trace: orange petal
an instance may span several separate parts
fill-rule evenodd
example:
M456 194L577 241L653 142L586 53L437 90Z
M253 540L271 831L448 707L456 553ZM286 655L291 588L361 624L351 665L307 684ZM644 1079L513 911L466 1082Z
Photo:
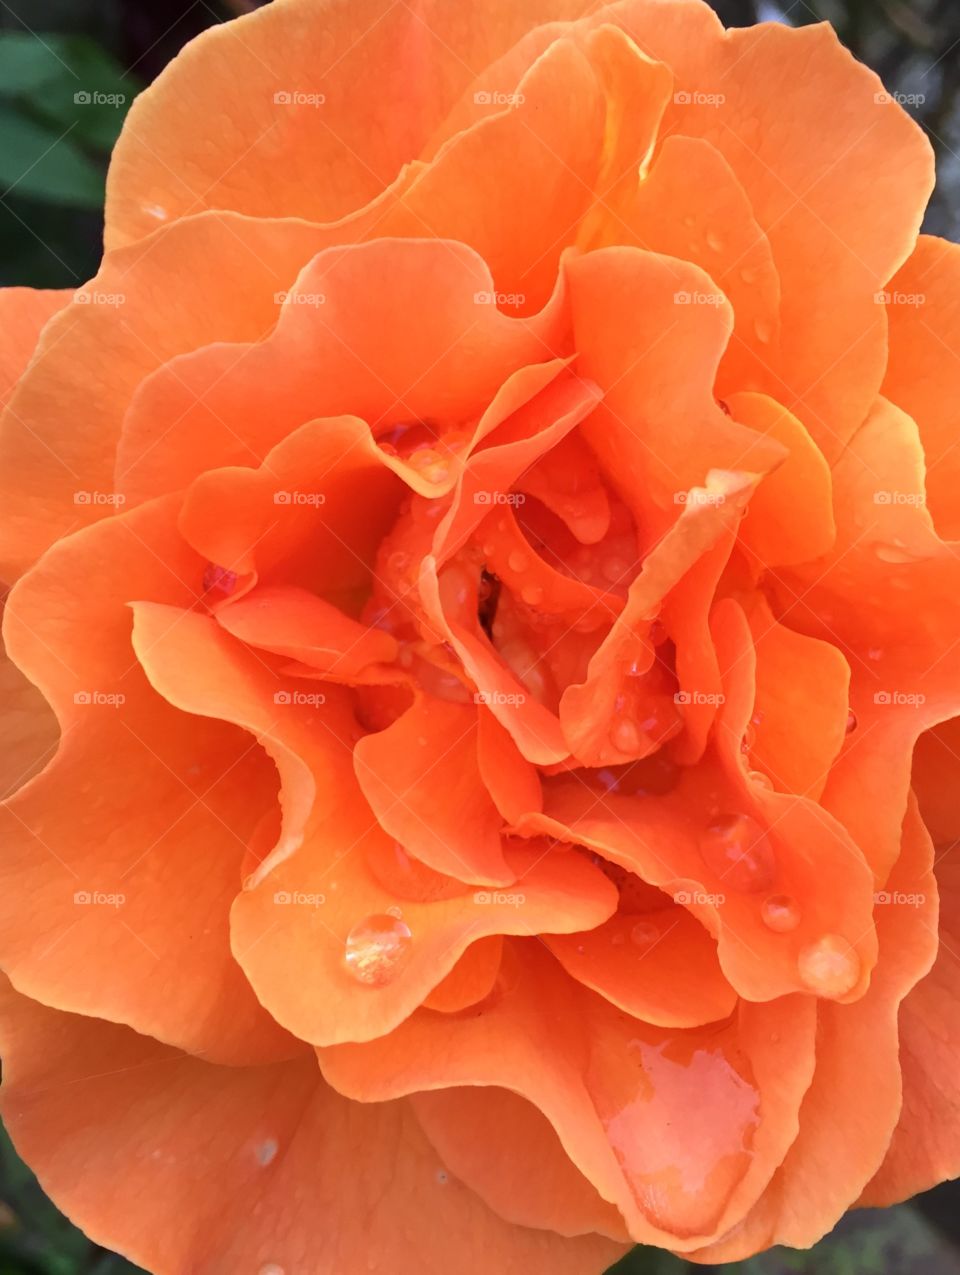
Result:
M781 285L781 360L771 366L783 385L776 396L804 423L829 459L836 458L865 415L882 379L886 352L883 308L873 298L912 250L933 181L933 151L921 130L885 92L878 77L843 48L828 23L794 29L779 23L764 23L725 32L711 11L696 0L673 4L667 16L658 0L623 0L613 12L644 53L672 67L677 90L664 118L663 132L705 138L723 154L746 192L758 223L769 239Z
M29 288L5 287L0 290L0 314L4 335L0 348L0 411L4 407L19 379L36 353L38 341L47 322L71 300L74 290L42 290Z
M106 255L99 272L49 324L42 348L12 394L3 418L0 468L5 511L3 570L19 574L59 536L117 510L107 498L114 492L114 458L123 419L133 393L143 378L170 358L211 341L251 341L259 339L277 320L276 290L288 287L304 261L323 244L305 225L254 222L214 212L156 236L147 252L139 247ZM168 419L141 445L147 450L171 423Z
M831 551L835 534L831 497L830 473L825 460L800 421L768 396L752 393L729 394L726 400L733 417L742 424L782 444L787 453L784 463L763 479L751 500L749 516L740 530L740 542L757 568L809 561Z
M389 239L320 251L289 284L276 327L266 340L240 345L217 344L169 363L142 385L126 421L117 466L121 489L133 500L180 488L206 468L257 463L288 434L313 419L350 413L381 429L417 421L461 422L477 420L511 372L549 357L563 336L557 304L526 320L508 316L484 301L494 286L486 263L466 245L437 240ZM410 483L431 496L437 493L421 477ZM453 472L441 487L453 487Z
M925 732L918 738L913 756L912 783L918 799L921 815L936 846L945 847L960 839L956 794L960 787L960 717L954 717Z
M729 164L715 147L702 139L675 135L665 137L647 174L624 209L622 221L610 221L604 241L632 245L693 263L705 271L730 301L735 316L733 334L718 372L718 394L771 385L769 365L779 347L779 279L768 239L757 224L748 197Z
M932 872L932 847L912 802L903 827L903 848L885 894L878 895L877 913L882 953L868 995L853 1005L821 1004L817 1038L817 1065L814 1079L801 1108L799 1137L786 1157L780 1174L782 1192L776 1240L795 1247L808 1247L825 1234L855 1200L884 1159L902 1102L897 1023L900 1002L931 967L936 951L937 892Z
M366 1101L381 1101L404 1093L470 1085L501 1086L533 1102L553 1125L568 1156L601 1196L619 1207L634 1239L684 1251L698 1246L717 1224L728 1226L749 1207L782 1156L796 1127L796 1112L812 1066L812 1017L796 1004L746 1008L743 1023L681 1033L651 1028L633 1020L570 980L535 943L518 948L482 1014L463 1015L455 1023L424 1012L417 1013L387 1040L320 1050L323 1073L339 1090ZM759 1083L771 1114L769 1126L757 1120ZM533 1206L537 1190L518 1199ZM744 1151L753 1143L757 1157Z
M513 823L530 811L542 809L542 794L538 771L521 754L509 733L486 707L480 705L477 722L477 763L481 777L495 804L506 822Z
M145 1269L215 1275L277 1266L284 1270L413 1269L435 1275L474 1259L505 1275L599 1275L623 1249L597 1236L567 1239L509 1224L451 1175L406 1102L376 1107L349 1103L323 1083L313 1058L260 1067L220 1067L179 1053L122 1027L48 1010L8 991L3 995L4 1120L22 1154L36 1170L44 1188L95 1241L123 1252ZM429 1245L411 1218L431 1218Z
M362 625L316 595L299 588L264 586L256 589L217 611L217 620L223 628L244 643L299 661L337 681L347 681L372 663L393 661L397 653L397 640L386 632Z
M958 1175L960 1168L955 1132L960 1099L957 1089L957 990L960 909L957 904L960 881L954 855L946 854L937 865L937 888L940 903L938 951L930 973L908 992L899 1011L899 1055L902 1074L903 1106L883 1162L857 1203L869 1206L885 1205L899 1201ZM931 917L929 924L933 927L931 902L926 900L926 906L917 908L918 918ZM887 895L893 898L893 881Z
M452 11L437 0L420 0L415 8L396 9L384 0L364 0L335 15L319 15L309 0L299 0L211 28L190 44L133 106L116 149L108 181L108 247L141 238L159 224L207 208L232 209L258 217L283 216L335 221L377 196L406 162L413 161L468 83L539 22L580 16L586 0L525 0L507 9L490 3L477 4L469 14ZM311 176L321 170L326 176L319 185ZM224 117L232 121L229 130L217 125Z
M909 414L917 423L925 459L927 506L943 539L960 539L960 512L956 501L958 453L955 418L952 408L960 391L958 360L960 353L960 247L937 238L920 236L914 251L884 291L889 329L889 356L882 393Z
M717 368L729 340L733 319L730 307L711 279L695 265L634 248L614 246L571 260L567 266L579 374L599 384L605 398L583 430L610 482L631 509L639 525L659 532L675 519L690 489L703 485L710 470L766 472L783 459L783 447L732 421L717 404L713 394Z
M130 648L128 599L141 591L182 606L192 604L203 565L175 534L176 503L169 501L106 521L60 543L20 582L7 603L6 631L10 654L52 703L62 730L60 749L44 773L11 798L4 812L3 964L17 988L51 1005L127 1023L159 1038L231 1063L288 1056L298 1048L257 1003L229 950L228 917L249 835L276 797L273 768L242 734L221 723L198 723L160 701L143 678ZM24 913L24 897L32 898L37 911Z
M355 770L362 790L381 828L405 847L418 860L448 876L485 885L509 885L515 878L503 857L500 834L502 819L482 780L477 759L477 707L472 704L451 703L423 693L391 727L359 740L354 751Z
M456 1013L481 1001L490 993L500 968L504 940L498 934L479 940L468 947L451 971L428 995L423 1002L425 1007L446 1013Z
M661 1027L695 1027L727 1018L734 1011L738 997L719 969L715 941L698 921L682 907L638 915L618 914L601 926L583 934L545 938L545 943L571 975L634 1017Z
M618 1211L604 1201L568 1158L553 1128L533 1104L514 1093L499 1087L464 1086L415 1094L410 1101L423 1128L450 1171L472 1189L500 1216L517 1224L536 1227L570 1237L594 1231L628 1243L629 1237ZM497 1155L490 1155L490 1130L496 1130Z

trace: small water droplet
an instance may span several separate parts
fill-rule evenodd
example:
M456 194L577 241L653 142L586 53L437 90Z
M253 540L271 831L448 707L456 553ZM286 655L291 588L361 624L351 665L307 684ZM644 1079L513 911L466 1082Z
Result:
M276 1157L278 1149L278 1144L276 1140L272 1138L267 1138L256 1148L256 1157L259 1164L265 1167L271 1163Z
M637 725L628 718L622 718L615 722L610 731L610 741L616 749L625 753L634 753L640 746L640 735Z
M845 731L849 735L857 728L858 722L856 714L851 710L849 710L847 715Z
M522 601L532 606L538 605L543 600L544 592L542 586L530 584L521 589L521 597Z
M443 1169L437 1170L436 1179L439 1185L444 1185L449 1181L448 1173Z
M761 319L757 319L754 326L757 339L760 343L765 344L769 343L772 337L772 328L768 321Z
M443 483L449 478L449 462L431 447L417 448L409 457L409 464L427 481L433 483Z
M764 900L761 911L762 920L767 927L778 933L785 933L793 930L800 924L800 913L798 905L794 899L785 895L773 895Z
M745 267L741 269L740 274L741 279L745 284L749 285L755 282L757 275L756 269L749 267Z
M772 791L775 788L773 782L767 774L758 770L750 770L747 776L748 780L759 786Z
M879 560L892 565L902 565L915 563L920 560L920 555L911 551L901 544L895 541L891 543L882 543L875 546L875 554Z
M649 921L638 921L632 928L630 934L631 943L635 946L642 948L650 946L660 938L660 930L656 923Z
M276 1263L266 1263L259 1268L258 1275L285 1275L285 1269Z
M358 982L371 987L382 987L392 981L409 949L413 937L409 928L401 919L387 914L378 914L367 917L352 929L346 940L344 960L347 969Z
M626 582L630 572L630 565L625 559L614 557L605 560L601 565L601 574L610 583Z
M709 249L714 252L720 252L723 247L723 241L716 233L711 231L706 235L706 242Z
M523 571L528 565L528 559L526 555L518 551L510 552L508 559L508 566L511 571L518 572Z
M850 991L859 981L861 969L860 957L843 936L828 933L802 950L798 959L798 971L803 984L816 994L831 998L841 997Z
M748 723L741 741L740 748L741 753L746 754L752 750L755 744L756 738L756 731L752 724Z
M868 658L873 661L879 661L882 657L884 653L883 648L878 647L875 647L868 649L867 654Z
M744 813L729 813L718 816L708 827L700 841L700 852L705 862L723 881L738 891L752 892L769 888L775 876L775 857L766 832L756 820Z

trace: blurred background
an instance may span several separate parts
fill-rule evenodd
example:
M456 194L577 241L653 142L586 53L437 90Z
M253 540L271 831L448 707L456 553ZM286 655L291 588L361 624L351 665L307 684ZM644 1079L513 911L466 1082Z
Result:
M104 180L108 158L131 102L188 40L205 28L255 7L255 0L0 0L0 285L75 287L95 274L100 256ZM714 0L713 5L728 26L772 20L798 25L829 19L846 45L880 74L889 90L928 133L937 155L939 185L924 227L932 233L960 240L960 0ZM809 1254L776 1250L750 1262L718 1268L696 1267L651 1251L636 1250L615 1268L615 1275L669 1275L712 1270L759 1275L799 1272L817 1275L960 1275L960 1185L948 1184L893 1210L855 1212ZM57 1212L4 1137L0 1142L0 1275L135 1275L137 1268L91 1243Z

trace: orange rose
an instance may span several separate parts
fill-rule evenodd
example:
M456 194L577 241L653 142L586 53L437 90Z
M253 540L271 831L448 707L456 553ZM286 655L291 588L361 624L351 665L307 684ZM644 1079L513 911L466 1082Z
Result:
M102 271L74 296L5 292L4 568L19 580L6 608L13 783L38 771L7 804L0 956L4 969L5 1120L48 1192L92 1235L156 1272L249 1275L379 1272L600 1272L636 1240L713 1262L817 1240L853 1203L888 1203L959 1172L951 877L941 877L948 935L939 958L931 837L954 839L960 693L960 515L953 413L960 386L960 250L916 235L933 176L925 138L825 27L724 30L701 0L629 0L585 14L590 1L279 0L194 42L134 107L112 164Z

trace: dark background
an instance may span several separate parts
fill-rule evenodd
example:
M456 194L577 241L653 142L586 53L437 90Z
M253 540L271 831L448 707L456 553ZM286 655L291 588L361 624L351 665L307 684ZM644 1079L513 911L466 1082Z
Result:
M0 285L76 287L95 274L100 255L104 177L109 154L131 101L188 40L207 27L255 6L251 0L0 0ZM845 44L879 73L890 92L907 95L906 108L928 132L937 154L939 185L924 228L954 239L960 238L960 0L755 0L714 0L713 6L729 26L774 19L797 25L830 19ZM755 1275L797 1272L821 1275L960 1275L960 1187L948 1184L894 1210L853 1212L831 1236L807 1254L777 1250L749 1262L721 1268L695 1267L653 1251L636 1250L615 1268L617 1275L672 1275L713 1269ZM5 1139L0 1144L0 1275L135 1275L136 1268L86 1240L51 1205ZM96 105L82 99L93 92L115 96L117 104Z

